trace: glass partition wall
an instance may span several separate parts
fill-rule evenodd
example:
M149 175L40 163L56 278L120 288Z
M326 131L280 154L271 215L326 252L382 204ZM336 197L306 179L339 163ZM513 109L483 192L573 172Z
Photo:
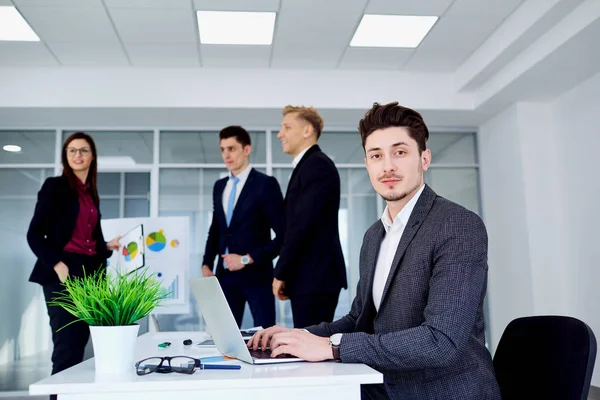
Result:
M158 216L189 216L190 264L189 277L199 276L206 237L212 216L212 191L215 181L226 174L219 151L218 129L141 129L89 129L77 127L92 135L97 144L99 171L98 184L103 218ZM51 341L47 315L40 287L27 281L35 260L26 242L26 233L36 201L37 192L47 177L61 174L60 151L63 140L76 129L53 128L45 130L0 130L0 144L20 145L21 151L12 153L0 150L0 264L5 279L1 280L0 301L3 305L0 328L0 391L26 390L27 384L49 374ZM340 173L342 198L339 213L340 235L347 269L349 289L341 292L336 318L348 313L358 280L358 257L364 232L382 215L384 203L373 190L364 167L364 154L358 132L350 130L329 130L322 134L319 144L337 165ZM437 193L479 213L480 207L475 133L471 132L432 132L428 145L432 152L432 166L426 174L426 181ZM249 127L253 147L250 163L260 171L276 177L284 194L292 171L291 158L282 152L276 129ZM190 313L185 315L159 315L158 320L161 330L199 330L204 326L197 312L194 299L190 298L191 304ZM278 302L277 323L292 326L289 302ZM252 326L252 320L247 310L243 323L244 328ZM30 370L25 376L18 374L21 367Z

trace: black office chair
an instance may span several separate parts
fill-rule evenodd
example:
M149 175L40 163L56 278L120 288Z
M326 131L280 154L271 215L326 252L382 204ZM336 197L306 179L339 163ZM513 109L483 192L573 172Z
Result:
M514 319L506 328L499 342L493 361L503 400L527 399L562 400L587 400L597 349L595 336L589 326L576 318L561 316L533 316Z

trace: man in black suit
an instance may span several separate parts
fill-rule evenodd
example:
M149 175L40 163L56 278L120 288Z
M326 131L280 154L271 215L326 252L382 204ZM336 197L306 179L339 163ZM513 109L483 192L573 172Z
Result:
M275 272L273 283L273 292L280 300L291 299L294 327L302 327L333 320L341 288L347 288L345 264L340 243L338 224L338 213L340 202L340 177L332 160L321 151L317 143L323 128L323 120L315 108L286 106L283 111L284 118L278 135L284 152L293 157L294 170L291 176L285 198L286 231Z
M215 182L213 193L213 216L207 239L202 269L203 276L213 276L213 266L216 255L218 259L215 273L239 327L241 327L246 300L254 319L254 325L267 327L275 324L275 303L271 288L273 276L273 260L278 254L281 244L284 225L283 214L283 199L279 184L275 178L266 175L252 168L249 164L249 156L252 150L250 136L246 130L239 126L228 126L219 133L221 154L230 175ZM271 228L277 236L271 240Z

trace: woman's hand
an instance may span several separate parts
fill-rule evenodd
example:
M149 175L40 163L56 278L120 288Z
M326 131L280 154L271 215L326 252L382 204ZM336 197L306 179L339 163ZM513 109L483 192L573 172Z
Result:
M58 263L53 267L58 276L61 283L64 283L67 278L69 274L69 269L67 265L63 262L61 261Z
M121 246L120 242L119 241L121 237L122 236L118 235L109 242L107 244L107 249L111 251L113 251L118 250Z

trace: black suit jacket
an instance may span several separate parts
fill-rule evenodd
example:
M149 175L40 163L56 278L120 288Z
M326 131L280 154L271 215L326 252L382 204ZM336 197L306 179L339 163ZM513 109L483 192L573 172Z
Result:
M218 180L214 185L213 196L213 216L206 245L203 264L212 267L216 256L218 258L216 276L222 276L232 274L239 278L241 283L248 286L271 284L273 277L273 265L272 261L277 255L281 246L284 227L283 212L283 197L277 180L252 168L236 203L229 227L226 222L226 213L223 207L222 198L225 187L229 177ZM241 270L232 272L223 268L223 260L222 255L227 247L230 253L242 255L249 254L254 262ZM271 240L271 228L277 236Z
M29 281L41 284L56 283L58 278L53 268L58 262L63 260L63 250L72 237L79 211L79 201L76 193L71 189L65 176L47 178L38 194L38 199L33 216L27 234L27 239L30 247L38 259L30 276ZM102 232L100 222L101 216L98 212L98 222L92 236L96 242L96 253L99 259L107 259L112 253L107 248Z
M284 202L286 225L284 240L275 272L275 277L285 282L286 295L336 292L347 287L345 264L339 236L338 221L338 214L340 202L340 179L337 169L331 159L321 151L318 145L314 145L304 155L292 173Z

